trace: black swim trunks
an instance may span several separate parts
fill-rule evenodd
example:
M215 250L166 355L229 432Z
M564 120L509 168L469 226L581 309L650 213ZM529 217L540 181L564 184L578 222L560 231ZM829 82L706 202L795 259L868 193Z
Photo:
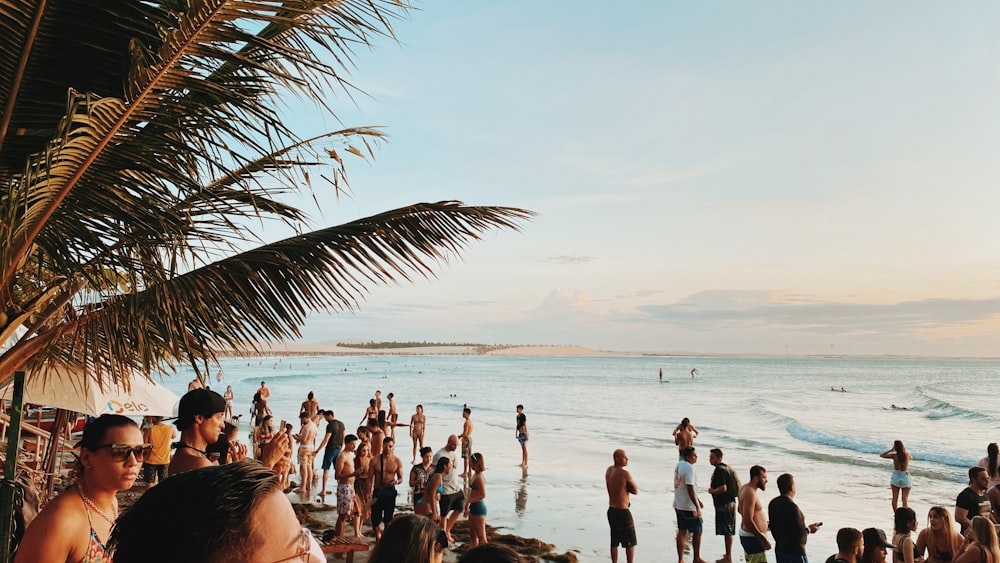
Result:
M634 523L629 509L625 509L610 507L607 512L607 516L610 527L611 547L621 546L627 548L637 545Z

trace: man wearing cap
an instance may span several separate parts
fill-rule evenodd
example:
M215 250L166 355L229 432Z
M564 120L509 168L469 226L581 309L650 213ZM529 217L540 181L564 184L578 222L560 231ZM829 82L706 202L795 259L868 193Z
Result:
M803 514L793 500L796 490L793 476L786 472L777 478L779 496L772 499L768 506L768 516L771 533L774 539L775 557L778 563L807 563L805 548L809 534L816 533L821 523L805 524Z
M871 559L872 563L886 563L887 559L887 549L895 547L888 542L884 531L876 528L868 528L862 531L864 550L872 554Z
M226 407L224 398L216 392L200 388L189 390L180 400L177 418L174 423L181 432L180 440L176 446L177 450L169 465L168 474L173 475L186 471L218 464L218 457L207 452L208 445L215 443L224 428L223 413Z

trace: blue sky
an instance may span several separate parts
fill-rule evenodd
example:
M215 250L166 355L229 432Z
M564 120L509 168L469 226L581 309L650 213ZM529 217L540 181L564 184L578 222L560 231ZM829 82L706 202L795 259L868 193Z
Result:
M521 232L490 233L461 257L438 267L438 279L374 289L357 313L315 314L304 329L305 342L350 338L576 345L613 350L722 353L999 355L1000 331L1000 197L996 188L1000 145L1000 6L994 3L864 2L517 2L422 2L395 26L399 43L381 39L372 50L359 51L349 79L365 94L334 92L328 100L345 126L381 125L390 137L372 162L348 159L351 193L338 199L318 185L317 228L420 201L459 199L469 204L517 206L539 213ZM289 101L289 120L303 137L341 127L307 102Z

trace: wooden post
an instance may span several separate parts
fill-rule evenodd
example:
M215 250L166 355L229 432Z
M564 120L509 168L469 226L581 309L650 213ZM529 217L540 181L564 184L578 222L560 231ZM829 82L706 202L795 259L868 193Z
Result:
M11 545L14 529L15 491L15 480L20 443L25 373L17 370L14 375L14 388L7 440L8 440L4 470L4 478L0 493L0 562L7 563L12 562Z

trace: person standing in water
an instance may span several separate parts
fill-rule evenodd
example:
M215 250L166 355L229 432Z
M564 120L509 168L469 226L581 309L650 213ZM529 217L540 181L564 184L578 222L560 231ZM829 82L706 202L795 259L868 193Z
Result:
M528 464L528 455L526 447L526 443L528 440L528 428L526 422L526 416L523 411L524 409L523 405L519 404L516 407L517 416L516 417L516 426L515 435L520 444L522 452L522 461L519 467L527 468Z
M913 459L900 440L895 440L892 448L880 454L880 458L893 459L893 470L891 476L890 483L892 494L892 505L894 513L897 510L900 493L902 497L902 507L908 507L908 498L911 488L911 479L908 470L909 462Z

